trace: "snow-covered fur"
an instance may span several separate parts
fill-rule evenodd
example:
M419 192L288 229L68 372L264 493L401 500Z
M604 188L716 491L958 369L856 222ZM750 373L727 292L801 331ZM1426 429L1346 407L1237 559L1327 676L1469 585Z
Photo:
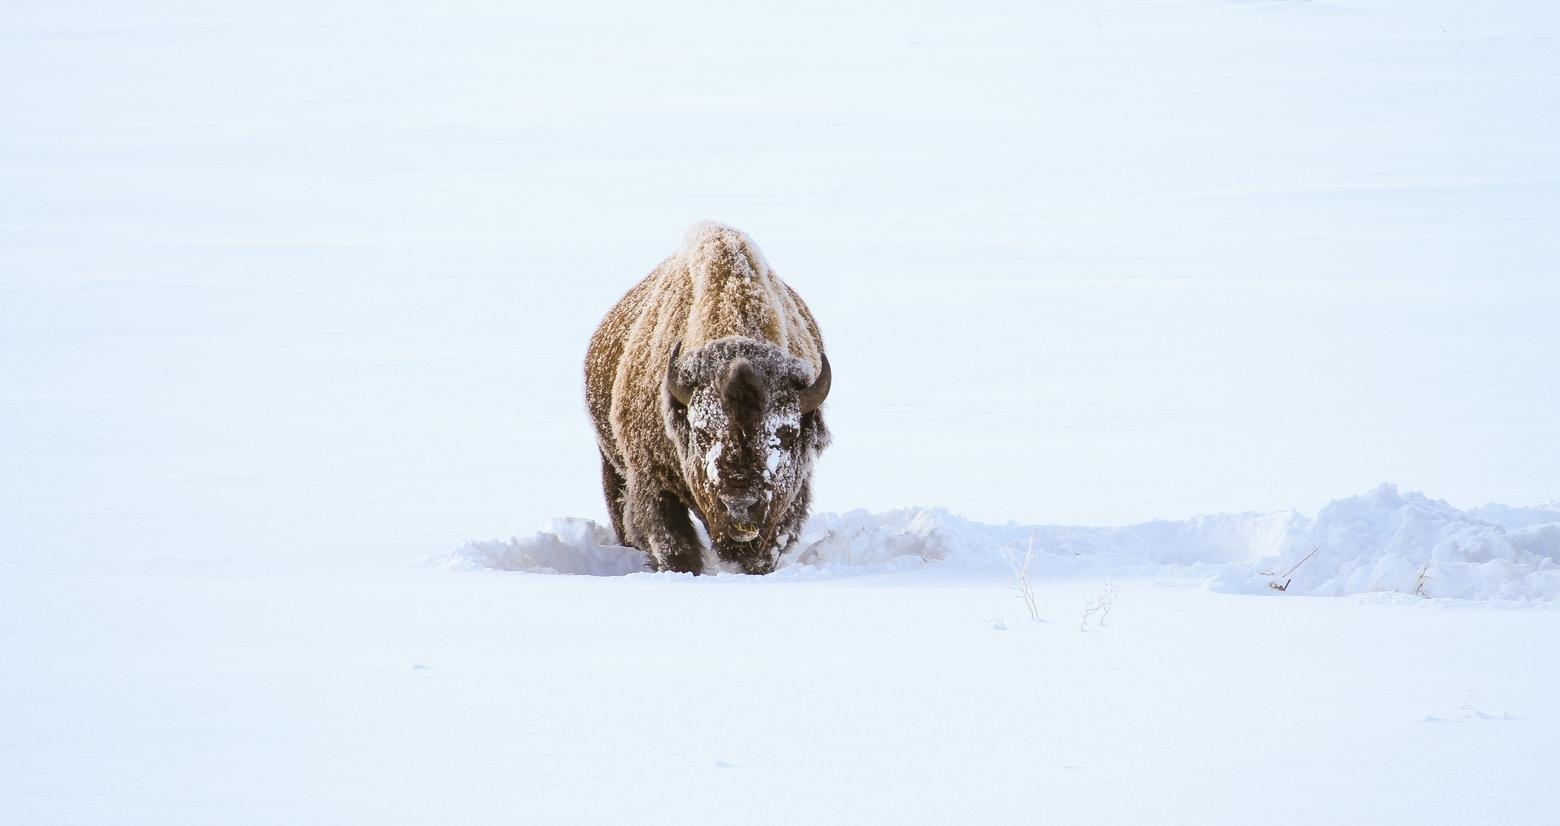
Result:
M772 571L779 556L796 541L808 514L813 461L829 440L820 409L804 409L828 384L822 337L808 307L773 272L749 236L723 224L703 223L691 227L681 248L636 285L608 312L590 341L585 367L587 405L597 432L607 508L620 541L644 551L658 570L703 572L703 548L688 511L702 520L717 557L753 574Z

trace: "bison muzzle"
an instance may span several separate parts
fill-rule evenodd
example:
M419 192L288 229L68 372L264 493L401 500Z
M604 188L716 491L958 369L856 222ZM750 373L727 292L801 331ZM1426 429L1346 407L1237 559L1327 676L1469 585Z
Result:
M718 558L754 575L771 572L782 554L796 542L808 513L813 462L829 440L820 409L831 387L831 371L815 320L797 294L773 273L750 237L718 223L693 226L681 247L627 293L607 314L590 341L585 368L587 405L597 433L607 509L620 542L644 551L655 569L702 573L705 550L689 514L699 518Z

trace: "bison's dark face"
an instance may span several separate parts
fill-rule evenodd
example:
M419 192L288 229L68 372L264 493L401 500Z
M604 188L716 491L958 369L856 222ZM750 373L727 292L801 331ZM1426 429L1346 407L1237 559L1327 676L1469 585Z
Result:
M807 484L822 435L814 414L829 391L830 375L826 359L817 377L809 365L772 345L747 339L722 339L682 358L679 344L669 361L666 381L670 434L677 443L684 477L720 558L740 565L747 573L768 573L776 563L778 554L794 537L776 536L776 527Z

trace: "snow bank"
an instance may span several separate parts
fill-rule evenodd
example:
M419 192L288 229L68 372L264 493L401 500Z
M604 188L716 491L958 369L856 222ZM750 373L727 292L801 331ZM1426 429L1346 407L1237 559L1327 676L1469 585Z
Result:
M1437 597L1560 601L1560 508L1489 505L1468 511L1386 484L1361 495L1331 502L1313 519L1294 511L1212 515L1118 527L992 525L970 521L939 508L916 508L877 513L815 514L797 546L773 577L808 578L922 566L990 572L1006 572L1008 551L1022 555L1032 538L1037 553L1030 574L1036 578L1076 575L1179 576L1199 578L1217 590L1242 593L1287 594L1328 595L1391 592ZM641 553L616 545L610 529L585 519L554 519L546 530L525 539L472 543L430 561L452 567L567 574L620 575L646 570Z
M533 573L617 576L646 571L646 559L640 551L617 544L611 530L591 520L572 518L553 518L546 529L523 539L513 537L507 542L498 541L470 542L446 555L432 557L427 562L457 569L491 569Z
M1486 507L1466 512L1418 493L1401 494L1394 485L1383 485L1365 494L1325 505L1314 521L1296 522L1294 534L1272 561L1298 560L1313 548L1317 553L1291 573L1290 592L1324 595L1392 591L1449 597L1554 600L1560 597L1560 515L1537 508ZM1242 582L1227 576L1223 582L1234 591L1266 586L1249 576ZM1504 523L1481 518L1481 514L1504 514L1510 517Z

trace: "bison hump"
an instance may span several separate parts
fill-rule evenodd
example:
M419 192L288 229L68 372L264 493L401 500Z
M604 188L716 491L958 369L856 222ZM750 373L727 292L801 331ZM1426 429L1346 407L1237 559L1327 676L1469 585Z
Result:
M692 343L699 344L735 335L781 344L785 342L788 331L785 289L774 276L767 261L750 237L735 228L715 222L702 222L692 226L685 237L681 254L692 288L688 337Z

